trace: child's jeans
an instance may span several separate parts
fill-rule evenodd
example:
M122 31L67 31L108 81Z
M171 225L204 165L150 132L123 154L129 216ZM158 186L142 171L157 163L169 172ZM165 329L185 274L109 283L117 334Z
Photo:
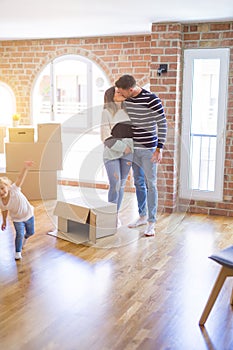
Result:
M34 234L34 216L31 217L31 218L26 221L22 222L13 222L16 232L15 244L16 252L21 252L22 250L24 236L27 240L27 238Z

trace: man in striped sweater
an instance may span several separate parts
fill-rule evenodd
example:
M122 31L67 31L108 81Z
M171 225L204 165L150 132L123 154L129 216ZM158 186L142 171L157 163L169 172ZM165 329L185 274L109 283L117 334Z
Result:
M153 236L155 233L155 225L156 221L158 197L157 186L157 164L161 162L162 158L162 152L166 138L167 132L167 123L162 104L158 96L142 88L137 85L134 77L126 74L120 77L115 84L122 96L126 98L125 103L126 110L132 123L133 138L134 144L133 172L138 206L139 218L127 227L133 228L147 224L144 234L146 236Z

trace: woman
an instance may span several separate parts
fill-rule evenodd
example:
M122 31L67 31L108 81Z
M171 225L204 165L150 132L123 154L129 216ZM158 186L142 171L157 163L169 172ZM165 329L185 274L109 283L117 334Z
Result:
M120 95L115 87L111 87L106 90L104 97L104 108L102 114L101 138L104 143L104 151L103 156L109 182L108 202L117 203L117 211L119 212L123 197L126 181L132 164L133 154L133 144L130 120L123 107L124 98ZM118 228L120 225L120 221L118 218Z

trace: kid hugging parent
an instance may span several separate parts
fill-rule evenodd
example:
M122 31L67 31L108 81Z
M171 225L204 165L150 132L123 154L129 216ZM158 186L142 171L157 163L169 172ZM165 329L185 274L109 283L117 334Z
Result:
M161 162L162 158L162 153L167 133L167 123L162 104L160 98L156 95L138 86L134 77L126 74L120 77L115 83L118 92L125 98L124 105L132 124L133 144L133 161L132 166L138 206L139 218L134 222L129 224L128 227L133 228L147 224L144 234L146 236L153 236L155 233L155 227L158 201L157 180L157 164Z

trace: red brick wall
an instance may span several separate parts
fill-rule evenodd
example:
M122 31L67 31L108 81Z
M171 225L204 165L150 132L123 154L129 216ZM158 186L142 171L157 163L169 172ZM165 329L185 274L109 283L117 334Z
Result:
M156 92L162 100L167 118L168 122L168 134L164 152L163 153L163 161L158 169L159 203L161 210L168 212L173 212L177 206L178 181L179 167L179 135L181 115L180 104L181 106L181 83L182 71L181 66L182 44L182 25L177 23L152 24L151 45L151 90ZM164 63L168 64L168 72L159 76L157 72L159 65Z
M144 84L149 83L150 71L150 44L151 40L150 35L139 35L137 36L129 36L94 38L60 39L36 40L6 41L0 42L0 68L1 80L9 85L15 93L16 99L17 111L23 118L22 123L26 124L30 123L30 100L33 83L43 67L47 65L51 60L59 56L67 54L75 54L84 56L93 61L103 70L112 82L121 75L126 72L133 74L140 84Z
M64 39L5 41L0 42L0 80L8 84L13 90L16 96L17 110L22 116L25 124L30 123L30 100L33 83L43 67L56 57L66 54L76 54L84 56L92 60L100 66L109 78L112 83L122 74L126 73L133 74L140 85L151 82L151 90L158 94L164 104L169 126L168 136L164 153L164 159L159 169L158 179L160 211L174 212L176 209L202 213L233 216L233 136L233 23L229 22L226 23L208 23L183 25L178 23L161 23L152 25L151 35L120 36L112 37ZM180 129L180 124L182 119L181 110L183 48L200 48L203 47L231 47L229 90L227 116L226 152L224 190L224 200L220 203L181 200L178 196ZM157 72L160 63L168 63L168 73L158 77Z

